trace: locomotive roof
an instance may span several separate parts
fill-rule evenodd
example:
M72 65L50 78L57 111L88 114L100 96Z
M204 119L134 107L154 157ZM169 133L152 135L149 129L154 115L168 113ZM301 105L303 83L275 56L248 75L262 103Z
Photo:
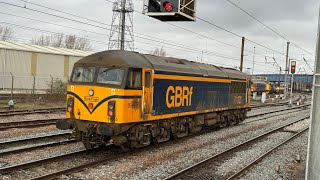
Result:
M126 67L147 68L153 68L151 63L144 58L140 53L135 52L123 51L115 50L111 50L109 51L105 51L96 53L83 58L76 62L75 65L81 65L79 64L87 65L91 64L101 66L109 66Z
M190 75L208 77L231 78L242 79L246 79L246 75L238 70L230 68L225 68L207 64L189 61L188 60L169 57L161 57L147 54L143 54L135 52L124 51L114 50L109 51L105 51L93 54L88 56L81 59L75 63L77 65L81 64L85 65L92 64L100 66L112 66L144 68L150 68L154 69L156 73L161 73L183 75Z

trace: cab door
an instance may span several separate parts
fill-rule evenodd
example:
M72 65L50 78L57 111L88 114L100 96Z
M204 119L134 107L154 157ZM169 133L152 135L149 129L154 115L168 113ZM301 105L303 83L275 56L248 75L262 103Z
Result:
M144 115L153 113L152 112L152 103L153 86L152 69L143 69L143 104L142 106L143 112Z

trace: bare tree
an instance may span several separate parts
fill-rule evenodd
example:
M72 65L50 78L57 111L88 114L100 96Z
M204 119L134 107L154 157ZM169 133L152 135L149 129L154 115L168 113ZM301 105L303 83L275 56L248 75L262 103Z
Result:
M14 35L14 31L9 27L4 27L0 26L0 40L5 41L11 40L12 39Z
M48 34L47 36L41 35L40 37L34 38L31 41L32 44L44 46L48 46L60 48L74 49L83 50L91 50L91 44L89 40L85 38L78 37L75 35L65 35L61 33L57 34L56 34L49 36Z
M76 44L77 37L74 35L67 35L65 38L65 47L68 49L74 49Z
M78 38L77 37L76 42L74 49L83 50L91 50L91 45L88 39L84 38Z
M58 34L52 35L50 38L50 46L54 47L59 48L63 47L63 42L64 34L60 33Z
M51 38L51 36L49 36L41 35L41 36L37 38L38 37L32 38L31 43L36 45L43 46L50 46Z
M159 50L159 48L155 48L155 49L151 54L158 56L165 57L166 56L166 52L163 48L162 46Z

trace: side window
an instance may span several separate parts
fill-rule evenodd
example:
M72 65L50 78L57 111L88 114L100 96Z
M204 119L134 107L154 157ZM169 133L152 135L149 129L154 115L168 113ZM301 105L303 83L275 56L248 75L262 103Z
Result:
M142 70L140 69L129 69L126 83L126 88L129 89L142 89Z
M151 85L151 73L149 72L145 72L145 87L150 87Z

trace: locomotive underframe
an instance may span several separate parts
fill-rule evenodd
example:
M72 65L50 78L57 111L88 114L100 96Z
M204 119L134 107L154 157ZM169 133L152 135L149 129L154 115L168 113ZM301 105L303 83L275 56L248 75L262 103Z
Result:
M76 120L68 119L68 123L71 129L75 130L76 135L75 136L77 141L82 141L84 145L87 149L91 149L95 147L105 145L109 143L124 147L137 148L148 146L152 143L159 143L167 141L173 138L179 138L187 136L190 133L195 133L201 131L203 127L210 126L215 126L224 127L230 125L235 125L243 121L246 117L247 109L234 109L236 110L231 110L207 113L205 114L199 114L191 116L186 116L160 120L126 124L112 124L91 122L91 121ZM106 127L110 128L109 135L103 135L107 132L101 132L100 127Z

